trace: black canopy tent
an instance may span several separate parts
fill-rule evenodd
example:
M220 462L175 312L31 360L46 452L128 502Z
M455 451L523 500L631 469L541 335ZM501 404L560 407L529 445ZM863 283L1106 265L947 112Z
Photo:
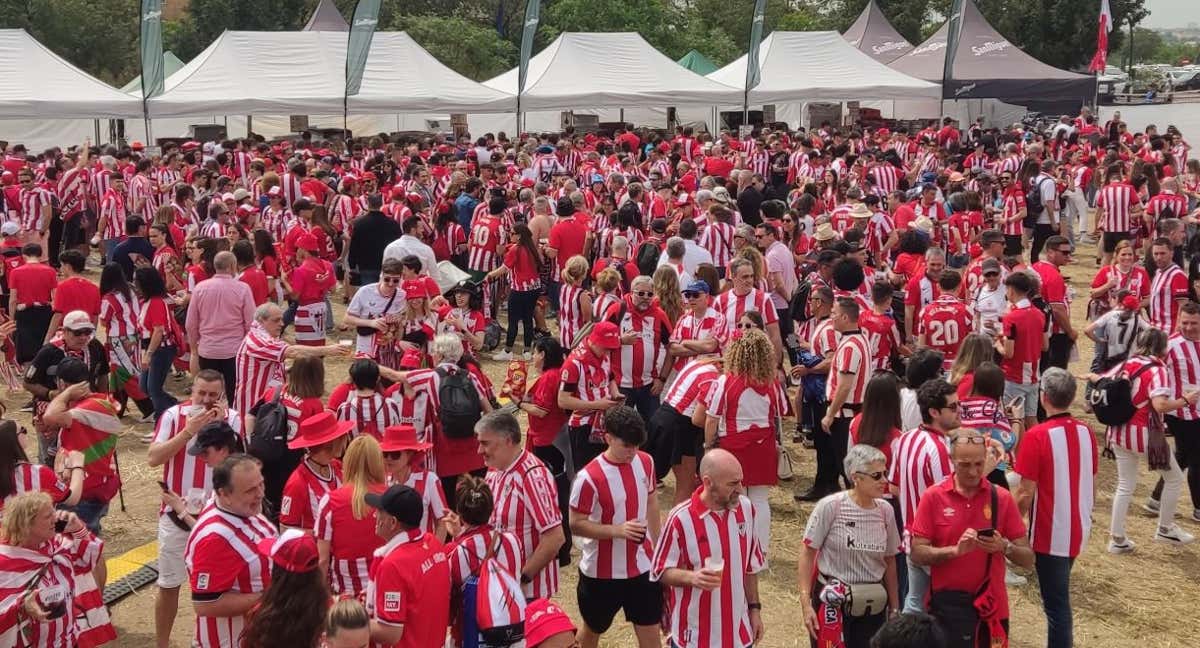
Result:
M854 23L844 32L843 37L852 45L881 63L887 64L912 50L913 46L893 27L874 0L870 0Z
M349 32L349 25L332 0L320 0L313 13L302 31L336 31Z
M948 50L949 21L927 40L906 54L889 63L889 67L914 77L943 84L943 99L956 100L989 98L1022 105L1068 104L1077 107L1093 100L1096 84L1094 77L1061 70L1045 64L1022 51L998 33L987 21L971 0L963 2L961 34L952 63L951 79L944 79L945 60Z

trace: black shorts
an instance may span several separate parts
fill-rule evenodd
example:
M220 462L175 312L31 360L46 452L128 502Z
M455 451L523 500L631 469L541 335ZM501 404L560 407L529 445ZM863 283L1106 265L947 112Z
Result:
M651 626L661 623L663 611L663 593L661 583L650 580L648 573L628 579L595 579L580 573L577 585L577 600L580 614L587 627L598 634L606 632L610 627L618 610L624 609L625 619L636 626Z
M703 429L693 425L689 418L679 413L669 405L663 404L655 411L650 420L650 427L654 429L654 435L665 441L669 440L671 451L669 455L670 466L678 465L683 457L700 457L703 441Z
M1005 243L1004 254L1007 256L1020 256L1023 251L1023 241L1021 235L1014 235L1004 234Z
M1102 251L1105 253L1113 253L1115 249L1120 241L1131 240L1132 236L1127 232L1104 232L1102 239Z
M81 245L86 241L84 228L85 222L85 215L81 213L76 215L72 218L64 221L64 227L62 237L62 245L63 249L74 248Z

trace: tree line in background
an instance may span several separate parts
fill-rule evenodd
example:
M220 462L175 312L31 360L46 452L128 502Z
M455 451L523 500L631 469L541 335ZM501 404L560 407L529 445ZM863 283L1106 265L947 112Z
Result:
M565 31L600 32L635 31L670 58L678 59L694 48L721 66L741 55L747 47L754 0L543 0L542 17L535 52ZM447 66L473 79L484 80L516 66L526 0L383 0L379 26L380 30L404 30ZM67 60L110 84L120 86L138 74L139 0L0 0L0 28L22 28ZM993 26L1023 50L1052 66L1070 69L1085 67L1095 48L1098 0L974 0ZM208 46L226 29L275 31L301 29L318 0L192 0L182 18L164 22L164 46L186 62ZM859 14L868 0L768 0L764 34L774 30L845 30ZM933 33L948 14L953 0L876 0L898 31L915 45ZM1110 0L1116 26L1126 27L1147 17L1146 0ZM1120 50L1125 31L1116 30L1110 36L1110 51ZM344 16L351 17L356 0L335 0ZM1135 56L1143 53L1135 33Z

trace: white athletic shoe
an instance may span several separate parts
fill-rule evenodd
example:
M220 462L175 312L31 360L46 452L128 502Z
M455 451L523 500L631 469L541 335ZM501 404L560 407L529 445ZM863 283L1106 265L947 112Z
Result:
M498 361L510 361L513 359L513 355L511 351L500 350L496 352L492 355L492 359Z
M1194 535L1182 530L1178 525L1173 524L1169 529L1159 528L1155 536L1155 541L1171 544L1180 545L1190 544L1196 540Z
M1028 583L1028 579L1026 577L1014 572L1011 568L1006 566L1005 579L1006 586L1022 586Z
M531 361L532 359L532 353L528 351L526 351L522 353L522 359L525 361Z
M1197 523L1200 523L1200 508L1193 509L1193 512L1191 513L1190 520Z
M1134 552L1136 545L1132 540L1126 538L1121 544L1112 539L1108 542L1107 551L1112 554L1128 554Z
M1142 509L1149 514L1156 516L1160 513L1160 501L1149 497L1142 505Z

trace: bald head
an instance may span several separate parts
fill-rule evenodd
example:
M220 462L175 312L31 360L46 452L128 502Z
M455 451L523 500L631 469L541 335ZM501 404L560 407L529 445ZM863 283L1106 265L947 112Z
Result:
M735 456L726 450L717 448L705 453L701 461L699 470L702 477L714 478L719 475L741 474L742 470L739 462Z

